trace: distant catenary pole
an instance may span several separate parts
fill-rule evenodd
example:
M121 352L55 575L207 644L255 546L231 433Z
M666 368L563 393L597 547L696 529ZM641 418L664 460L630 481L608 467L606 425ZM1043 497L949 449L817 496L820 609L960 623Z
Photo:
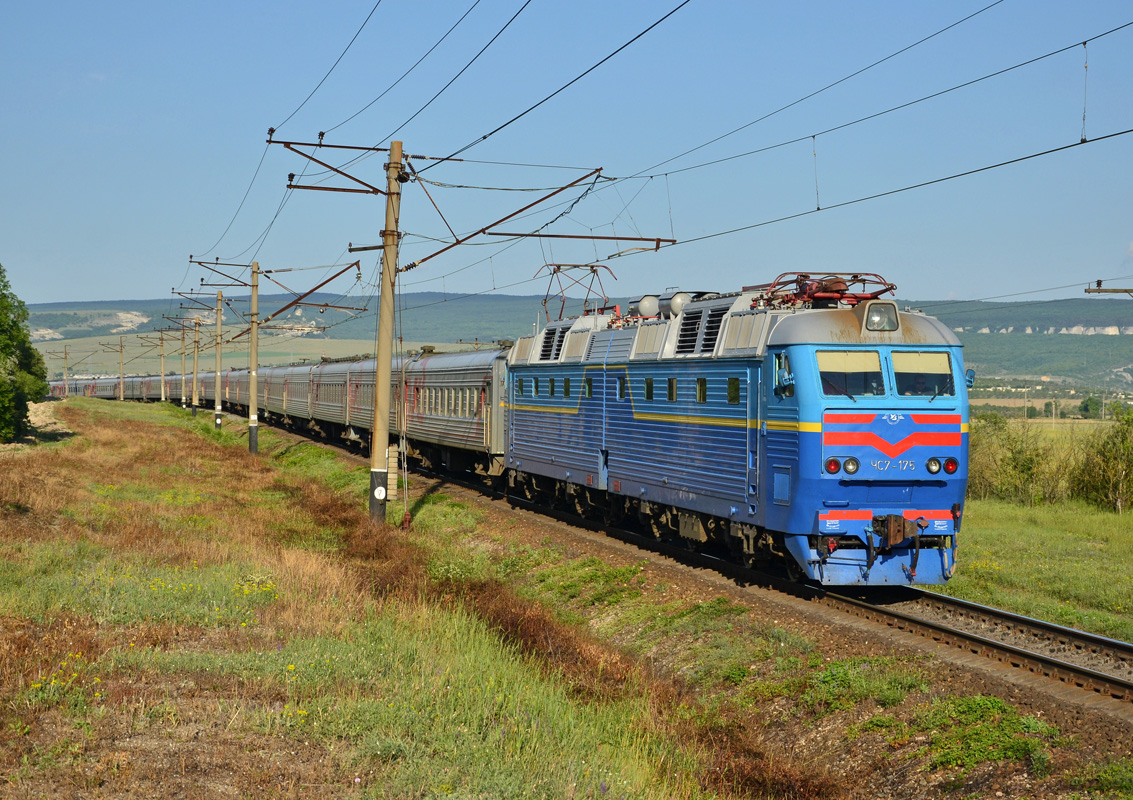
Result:
M199 317L194 319L194 341L193 364L192 387L192 416L196 416L199 403L198 376L199 344L200 321Z
M216 339L215 348L216 363L214 393L214 427L218 430L222 427L221 400L221 379L222 357L221 349L222 331L222 291L217 291L216 318Z
M258 262L252 262L251 287L250 330L249 367L249 452L253 454L258 453L258 378L258 296L259 274L260 270Z

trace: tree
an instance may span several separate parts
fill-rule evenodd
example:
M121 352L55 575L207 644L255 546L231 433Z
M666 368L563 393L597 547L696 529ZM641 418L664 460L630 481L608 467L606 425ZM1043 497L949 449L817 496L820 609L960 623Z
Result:
M32 345L27 325L28 313L26 306L12 291L4 269L0 264L0 441L11 441L26 433L30 426L28 415L29 403L41 399L48 391L45 366L41 355Z
M1101 417L1102 403L1097 397L1089 396L1081 402L1079 408L1083 417L1089 419L1097 418Z

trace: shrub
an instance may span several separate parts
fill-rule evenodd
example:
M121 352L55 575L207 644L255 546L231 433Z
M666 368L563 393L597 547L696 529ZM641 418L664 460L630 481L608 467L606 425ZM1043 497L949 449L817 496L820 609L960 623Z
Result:
M1133 410L1122 409L1116 411L1115 424L1093 435L1086 443L1079 463L1073 473L1072 482L1074 495L1101 507L1109 508L1121 513L1133 503Z
M1067 476L1079 458L1072 443L1066 442L1059 445L1044 439L1033 425L1017 420L1009 421L996 412L981 412L973 415L970 425L969 481L968 493L979 499L994 498L1031 505L1044 502L1065 502L1070 496L1070 483Z

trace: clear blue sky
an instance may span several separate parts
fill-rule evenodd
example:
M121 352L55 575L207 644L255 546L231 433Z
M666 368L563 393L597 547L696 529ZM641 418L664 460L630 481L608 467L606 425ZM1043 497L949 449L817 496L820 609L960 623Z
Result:
M546 263L603 262L618 276L606 290L617 297L667 288L730 291L789 271L881 273L912 299L976 298L1076 283L1042 297L1080 297L1087 280L1133 275L1133 135L1123 135L966 177L842 207L843 203L1077 143L1084 131L1090 140L1133 128L1133 27L1083 43L1133 20L1133 4L1116 0L1006 0L898 56L691 154L657 165L805 97L988 6L992 0L767 3L692 0L663 23L541 107L461 155L479 161L603 169L605 177L656 176L601 184L546 232L675 237L683 244L622 258L606 258L629 243L479 239L401 276L404 291L541 293L547 281L526 282ZM677 6L680 0L533 0L472 66L411 122L401 125L465 66L523 5L522 0L482 0L426 60L367 110L333 130L383 92L454 24L475 0L384 0L320 89L292 116L357 33L374 2L8 3L0 31L0 90L4 168L0 188L0 261L25 302L169 297L170 287L193 289L205 271L188 265L189 254L286 269L347 261L346 243L376 243L385 219L382 197L295 190L277 217L289 172L313 171L302 158L264 140L271 125L278 139L312 141L324 129L327 144L386 145L393 133L413 155L446 156L499 126L595 64ZM423 177L445 184L520 188L555 187L586 171L468 162L436 164ZM475 231L540 195L425 186L456 233ZM403 264L433 252L450 233L418 183L408 183L402 204ZM1075 44L1069 52L842 130L805 138ZM553 201L500 230L532 231L568 209ZM344 279L331 288L367 295L377 257L365 253L362 286ZM385 185L380 155L349 168L364 181ZM803 141L699 169L680 170L802 137ZM306 290L325 274L319 270L288 275L288 285ZM799 214L803 216L701 241L688 240ZM323 149L318 157L339 165L341 156Z

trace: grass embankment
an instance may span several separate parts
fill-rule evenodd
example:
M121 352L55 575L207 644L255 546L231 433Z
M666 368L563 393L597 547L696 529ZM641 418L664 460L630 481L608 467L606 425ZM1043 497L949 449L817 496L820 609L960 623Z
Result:
M1126 641L1133 641L1133 522L1133 513L1118 514L1098 510L1083 503L1030 507L994 500L971 500L966 504L955 577L942 589L943 593Z
M503 526L489 531L478 513L436 491L414 497L414 530L408 534L374 528L363 514L368 472L308 444L287 444L268 429L260 431L261 458L248 457L237 431L211 432L211 415L193 420L176 408L74 399L62 411L78 435L69 443L10 456L0 463L0 772L17 793L50 795L97 789L104 793L272 796L285 789L310 796L485 797L836 797L844 793L833 776L849 763L856 782L890 771L922 790L925 781L970 791L1020 771L1053 786L1079 782L1085 791L1133 791L1133 763L1081 765L1057 729L991 698L931 698L932 666L924 661L864 653L832 660L812 642L721 597L705 602L672 596L667 587L645 579L642 566L570 557L549 542L521 543Z

